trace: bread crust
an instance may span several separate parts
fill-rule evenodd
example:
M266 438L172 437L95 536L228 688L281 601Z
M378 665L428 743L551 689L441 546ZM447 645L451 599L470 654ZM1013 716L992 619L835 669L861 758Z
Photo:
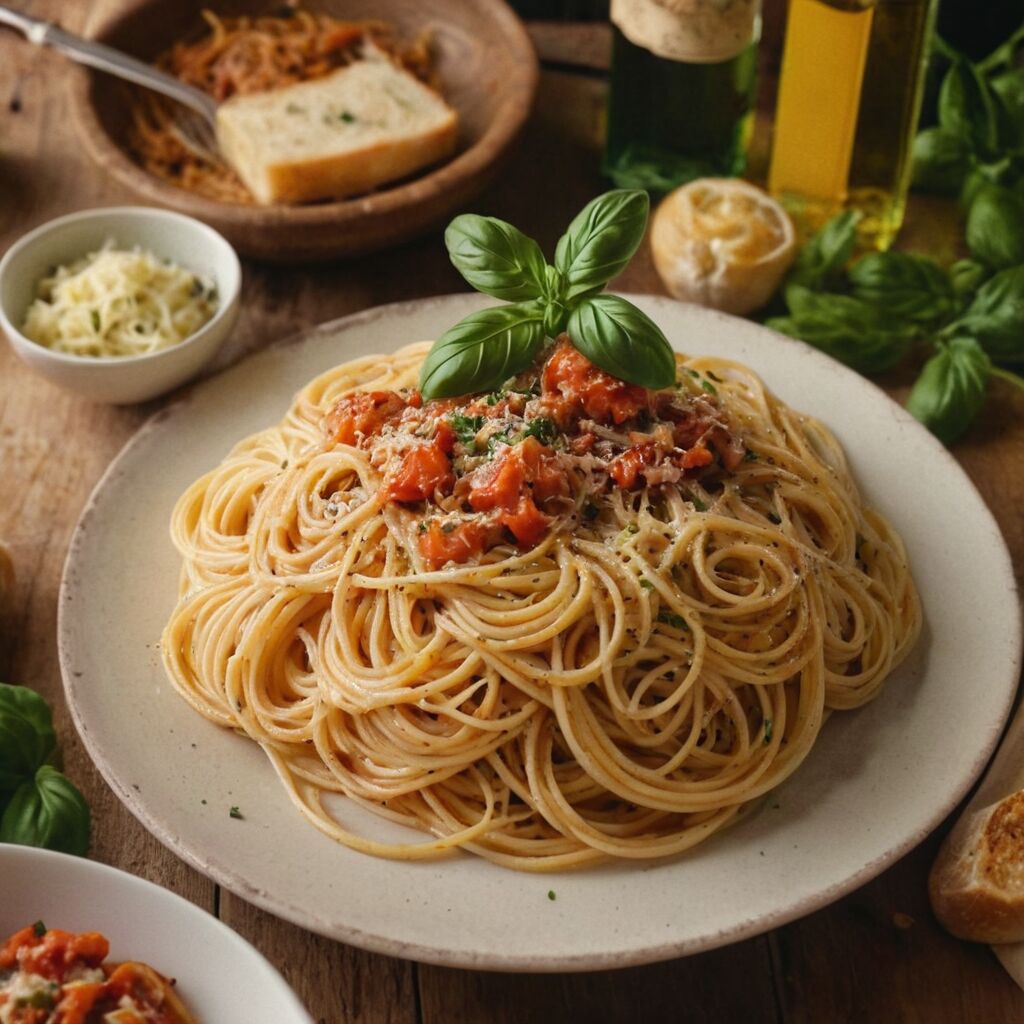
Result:
M929 889L933 910L944 927L953 934L966 940L997 944L1024 941L1024 790L1020 790L998 802L962 817L943 844L930 874Z

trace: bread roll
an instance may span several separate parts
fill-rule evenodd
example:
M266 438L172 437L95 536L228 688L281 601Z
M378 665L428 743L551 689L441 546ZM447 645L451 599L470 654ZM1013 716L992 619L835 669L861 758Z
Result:
M458 118L442 97L388 59L363 59L323 77L274 90L235 97L221 105L217 114L217 135L220 148L259 203L294 203L362 194L451 155L456 145Z
M962 817L943 844L930 875L929 888L934 913L945 928L958 937L973 941L998 944L1024 941L1024 790L1020 790L1000 801Z

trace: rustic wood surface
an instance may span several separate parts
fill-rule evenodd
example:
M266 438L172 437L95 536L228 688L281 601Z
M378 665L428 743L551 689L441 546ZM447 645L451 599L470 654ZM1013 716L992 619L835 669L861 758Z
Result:
M318 1021L340 1024L582 1021L909 1022L1007 1022L1024 1020L1024 995L1004 973L988 948L959 942L942 932L928 911L926 872L948 824L879 878L830 907L759 938L688 959L616 972L575 975L505 975L420 966L329 942L268 915L218 888L159 845L117 801L93 767L73 731L64 703L55 645L57 590L70 533L91 487L124 442L161 403L126 408L100 407L58 390L33 375L0 344L0 535L11 545L18 583L0 618L0 678L37 687L54 705L67 772L86 794L95 816L92 856L169 887L217 914L261 950L292 984ZM67 123L67 69L60 57L35 50L11 34L0 34L0 252L25 231L55 216L91 206L130 202L132 198L90 165ZM463 289L435 234L362 260L286 270L246 264L242 321L219 361L223 365L309 325L382 303ZM509 219L550 246L567 217L600 188L594 149L602 102L601 83L592 76L555 71L543 75L539 104L511 167L473 207ZM953 451L995 512L1013 553L1019 580L1024 570L1024 395L996 381L982 419ZM914 202L904 237L907 246L950 247L950 212L945 206ZM79 29L92 3L39 0L21 5L29 12ZM662 290L643 251L616 286L637 292ZM882 382L897 397L906 393L905 375Z

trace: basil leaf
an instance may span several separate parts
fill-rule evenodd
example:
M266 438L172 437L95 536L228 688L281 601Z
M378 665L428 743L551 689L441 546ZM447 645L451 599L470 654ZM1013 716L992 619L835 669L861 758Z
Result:
M999 272L981 286L964 314L944 331L949 335L964 334L975 338L990 356L1000 362L1024 363L1024 266L1015 266Z
M421 369L420 390L425 399L453 397L496 388L511 377L527 368L544 343L543 309L538 301L490 308L471 314L450 328L431 348Z
M1024 133L1024 68L1018 68L1006 72L990 80L991 87L1002 102L1008 116L1012 121L1019 133Z
M39 847L84 856L88 850L90 833L90 811L80 792L65 776L50 765L43 765L37 770L33 779L22 784L15 792L0 821L0 842Z
M515 301L539 298L545 290L546 264L539 245L510 224L499 219L471 214L463 214L453 219L445 232L445 243L452 262L462 275L476 290L503 300Z
M968 214L966 230L966 239L971 255L997 269L1007 268L1024 262L1024 201L1010 190L1000 186L992 185L980 190L971 204Z
M573 220L557 244L554 266L562 276L564 292L559 298L568 302L599 290L612 278L625 268L643 239L649 211L649 197L643 190L614 190L597 197L586 205Z
M912 326L890 323L877 308L851 296L816 292L798 285L791 285L785 290L792 316L766 320L766 326L808 343L858 371L867 374L880 373L893 367L905 357L916 333Z
M788 281L810 288L826 288L836 283L852 254L856 239L856 227L861 215L858 211L847 210L830 219L800 250L789 276Z
M865 256L852 267L849 273L853 297L884 308L886 315L924 325L932 325L951 317L957 310L951 282L935 263L925 257L903 252L873 252Z
M914 186L922 190L951 195L956 193L971 166L971 147L968 141L960 136L940 127L932 127L920 132L915 138L912 145Z
M983 404L991 364L988 356L974 339L969 337L957 337L946 343L940 343L936 354L926 363L912 389L907 404L908 411L945 443L950 443L962 434L974 419Z
M969 296L975 292L989 276L991 272L989 268L976 260L968 259L961 259L952 264L949 270L950 283L956 296L962 298Z
M990 156L997 152L999 143L999 128L996 110L990 86L969 60L960 56L952 63L941 84L938 105L939 124L946 131L968 142L976 152L985 157Z
M56 741L50 709L40 695L28 688L0 683L0 793L14 790L33 775L55 749Z
M596 295L583 300L571 311L567 329L574 346L594 364L616 378L651 389L668 388L676 382L676 362L674 352L659 327L637 307L623 298L613 295Z

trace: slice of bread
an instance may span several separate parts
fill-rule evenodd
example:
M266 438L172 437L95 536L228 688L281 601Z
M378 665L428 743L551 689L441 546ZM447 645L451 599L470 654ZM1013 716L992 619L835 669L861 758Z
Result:
M973 941L999 944L1024 940L1024 790L1020 790L1000 801L962 817L943 844L930 875L929 888L933 909L940 922L956 936Z
M408 72L384 58L368 57L317 79L261 93L235 97L222 104L217 113L217 137L222 151L259 203L295 203L363 194L449 156L455 148L459 117L440 96Z

